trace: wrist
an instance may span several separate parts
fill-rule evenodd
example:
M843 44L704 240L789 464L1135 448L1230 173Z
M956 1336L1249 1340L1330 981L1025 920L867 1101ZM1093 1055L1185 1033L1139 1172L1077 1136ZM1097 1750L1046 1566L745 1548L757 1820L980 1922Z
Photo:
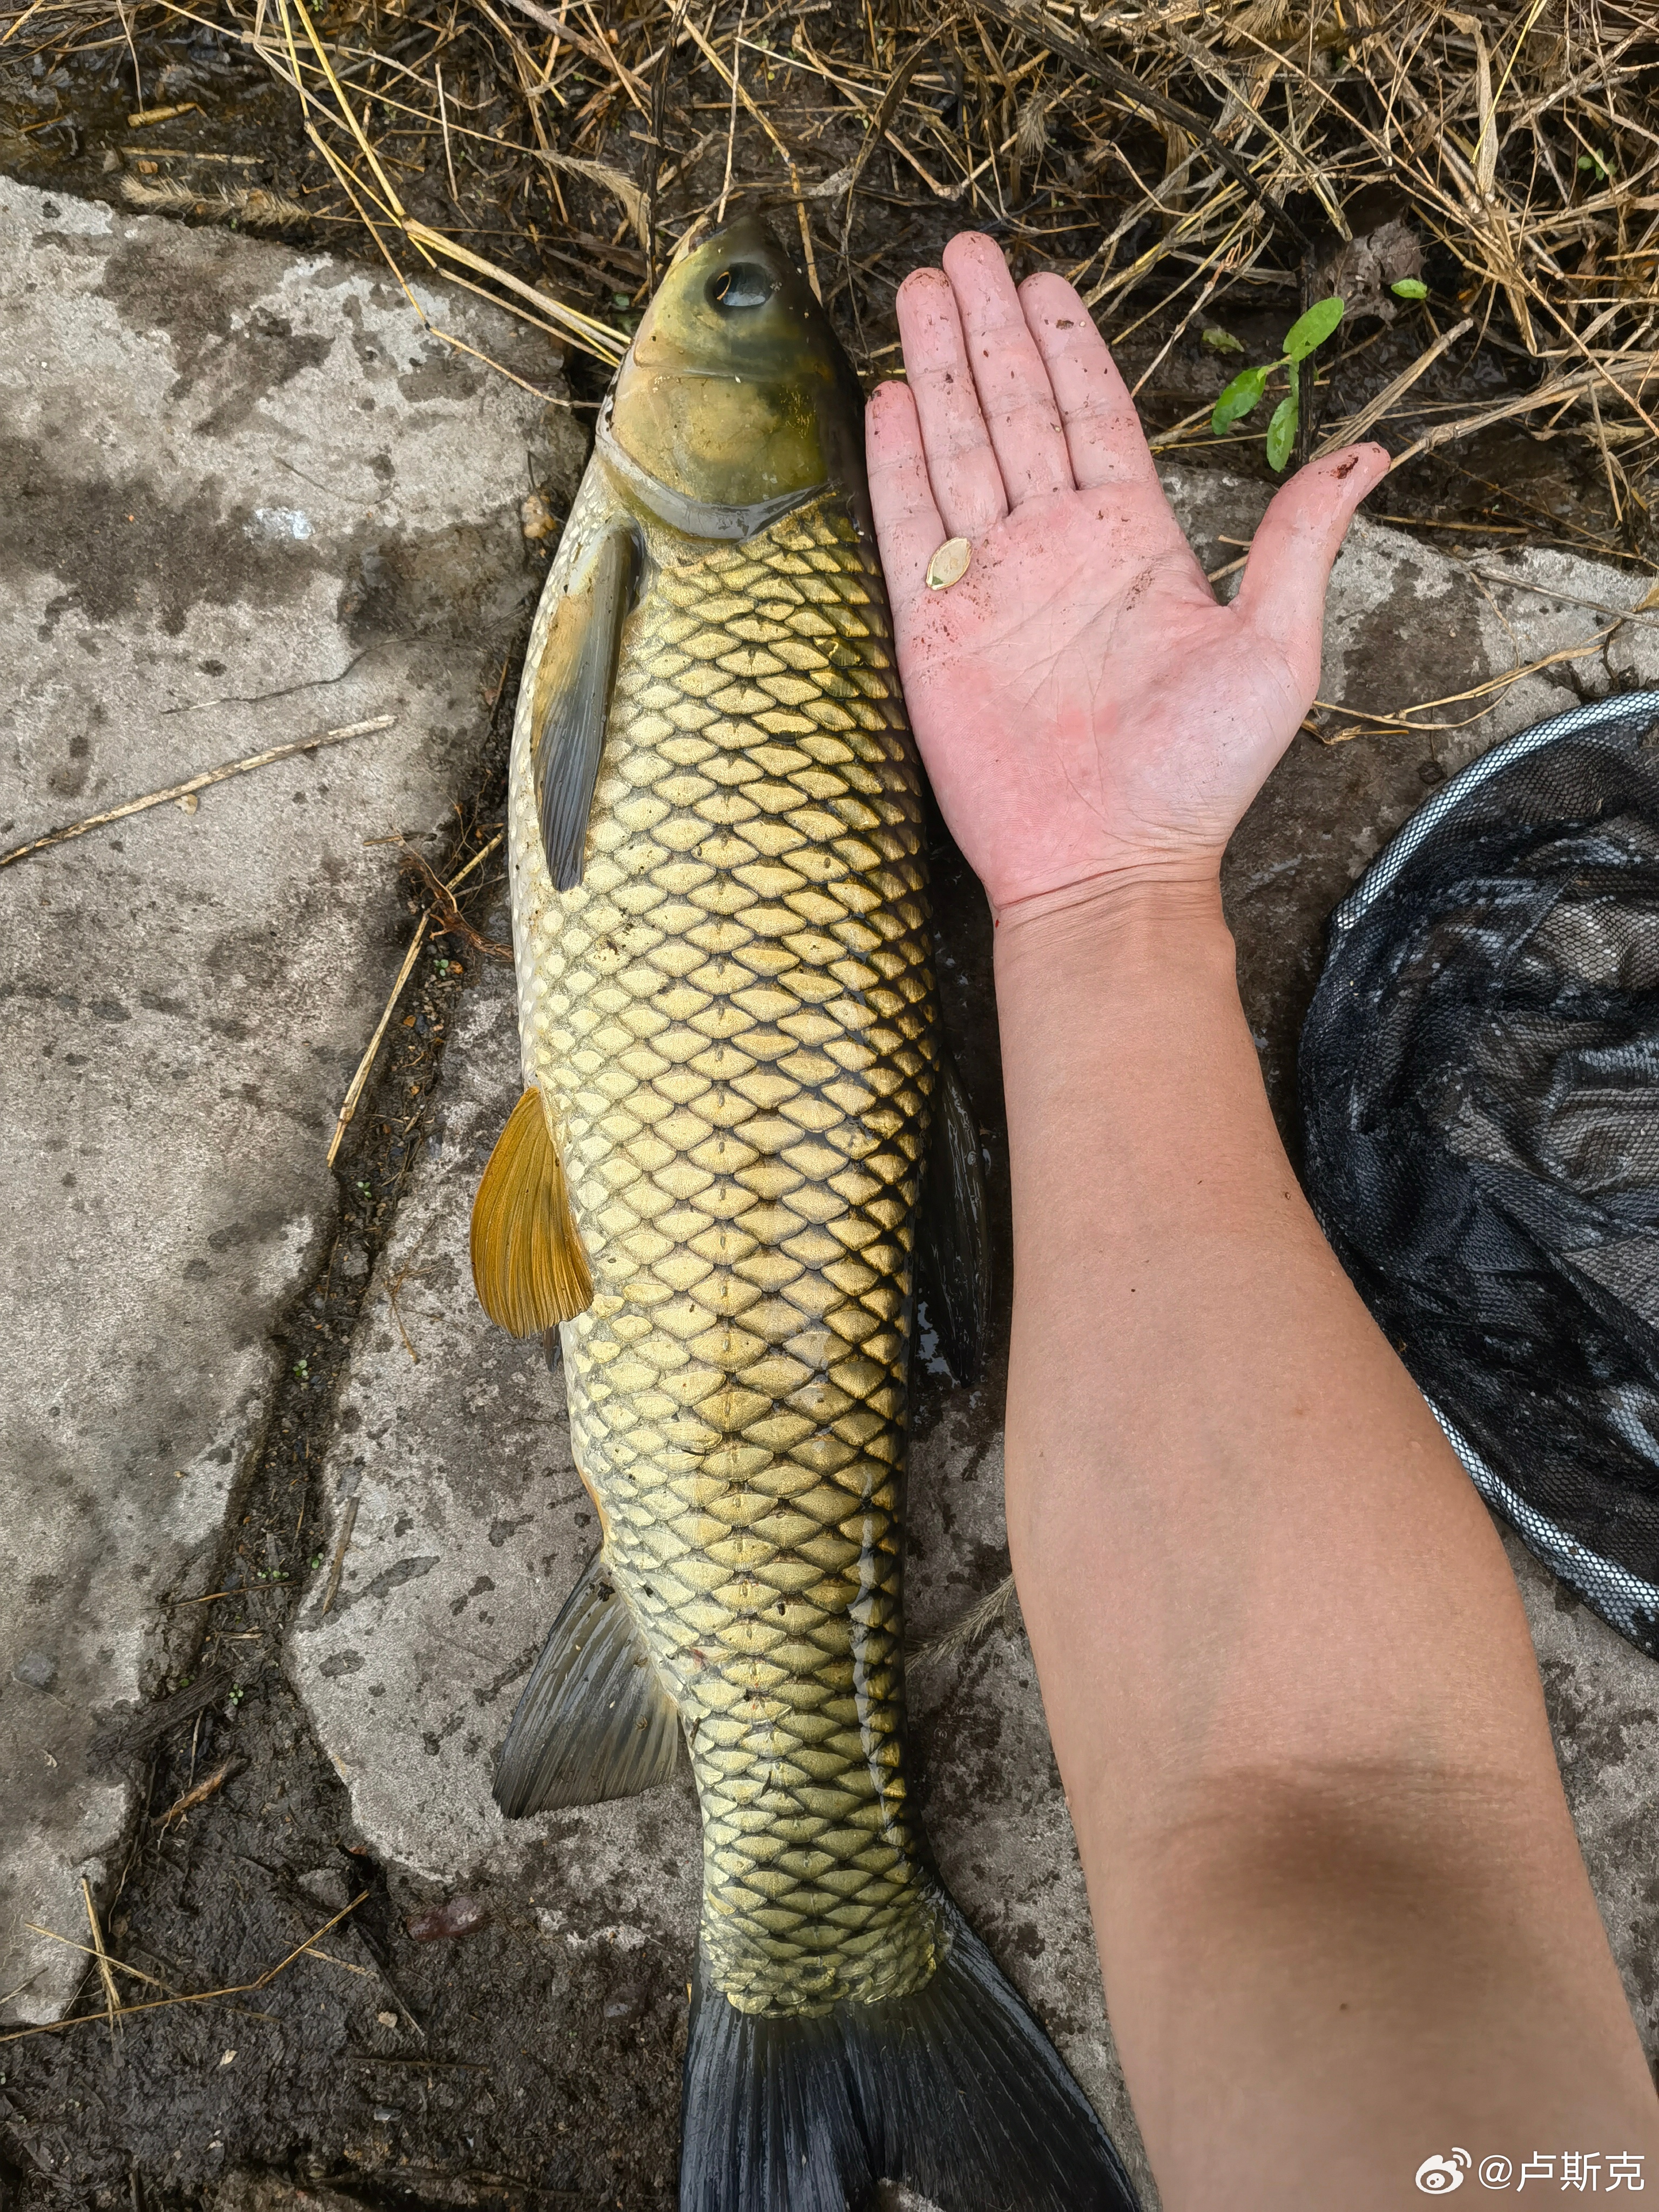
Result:
M1065 887L1011 902L994 912L996 965L1024 965L1034 957L1043 961L1097 954L1112 946L1117 957L1139 945L1152 948L1176 935L1224 930L1217 862L1206 858L1148 860L1108 871Z
M1222 908L1218 877L1212 869L1118 872L1010 907L999 915L994 943L996 994L1006 1050L1042 1051L1040 1041L1071 1038L1070 1053L1085 1033L1115 1031L1121 1023L1164 1024L1175 1007L1218 994L1237 1005L1236 951Z

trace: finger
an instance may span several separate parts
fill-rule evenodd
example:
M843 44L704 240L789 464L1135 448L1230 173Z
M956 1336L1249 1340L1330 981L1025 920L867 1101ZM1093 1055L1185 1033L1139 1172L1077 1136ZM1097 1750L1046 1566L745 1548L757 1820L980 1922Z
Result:
M950 283L940 270L922 268L907 277L896 295L897 316L909 386L914 396L932 489L949 535L975 536L987 531L1007 512L1007 499L969 365L957 305Z
M1010 504L1073 488L1073 477L1056 398L1001 251L990 239L969 232L954 236L944 250L945 270L955 295L981 411Z
M1045 272L1029 278L1020 289L1020 304L1060 411L1073 479L1080 489L1116 483L1156 484L1156 472L1134 405L1110 353L1077 291L1059 275Z
M869 401L866 414L866 438L872 503L878 545L890 599L896 606L906 604L924 587L928 561L949 533L933 500L914 396L902 382L889 381L879 386Z
M1278 649L1311 696L1317 688L1325 591L1333 565L1359 502L1387 474L1391 464L1385 448L1370 444L1347 448L1306 465L1278 492L1256 530L1236 602L1242 617L1256 634Z

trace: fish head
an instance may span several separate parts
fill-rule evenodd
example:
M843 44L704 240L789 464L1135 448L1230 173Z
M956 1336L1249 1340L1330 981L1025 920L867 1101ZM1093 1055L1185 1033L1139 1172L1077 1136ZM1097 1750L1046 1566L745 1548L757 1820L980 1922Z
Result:
M818 300L764 224L751 217L732 223L674 262L658 287L617 375L610 407L609 434L638 467L680 498L718 507L742 509L830 487L847 493L861 509L867 501L862 444L862 398L856 378Z

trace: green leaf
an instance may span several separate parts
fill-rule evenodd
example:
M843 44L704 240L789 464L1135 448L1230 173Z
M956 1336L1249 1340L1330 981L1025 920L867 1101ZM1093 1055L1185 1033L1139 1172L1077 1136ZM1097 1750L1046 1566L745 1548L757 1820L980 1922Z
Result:
M1244 349L1242 342L1231 333L1219 326L1212 325L1206 328L1201 334L1201 343L1218 352L1243 352Z
M1271 466L1278 472L1286 465L1294 445L1298 422L1298 404L1295 396L1287 396L1276 408L1270 422L1266 441L1267 457Z
M1251 411L1262 397L1270 369L1267 365L1243 370L1227 385L1217 400L1212 416L1212 430L1218 434Z
M1418 278L1406 277L1391 283L1390 289L1396 296L1407 301L1420 301L1426 298L1428 288L1423 281Z
M1332 335L1344 317L1345 303L1340 296L1333 295L1316 303L1291 325L1284 343L1285 354L1290 360L1298 362L1307 357Z

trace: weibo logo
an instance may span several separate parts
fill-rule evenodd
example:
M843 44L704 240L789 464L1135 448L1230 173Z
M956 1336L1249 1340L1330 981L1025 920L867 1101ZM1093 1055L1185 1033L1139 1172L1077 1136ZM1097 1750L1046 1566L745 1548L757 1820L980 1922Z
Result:
M1415 2174L1415 2185L1420 2192L1431 2194L1446 2194L1462 2187L1467 2171L1474 2165L1471 2154L1463 2148L1455 2148L1449 2155L1432 2154L1423 2161Z

